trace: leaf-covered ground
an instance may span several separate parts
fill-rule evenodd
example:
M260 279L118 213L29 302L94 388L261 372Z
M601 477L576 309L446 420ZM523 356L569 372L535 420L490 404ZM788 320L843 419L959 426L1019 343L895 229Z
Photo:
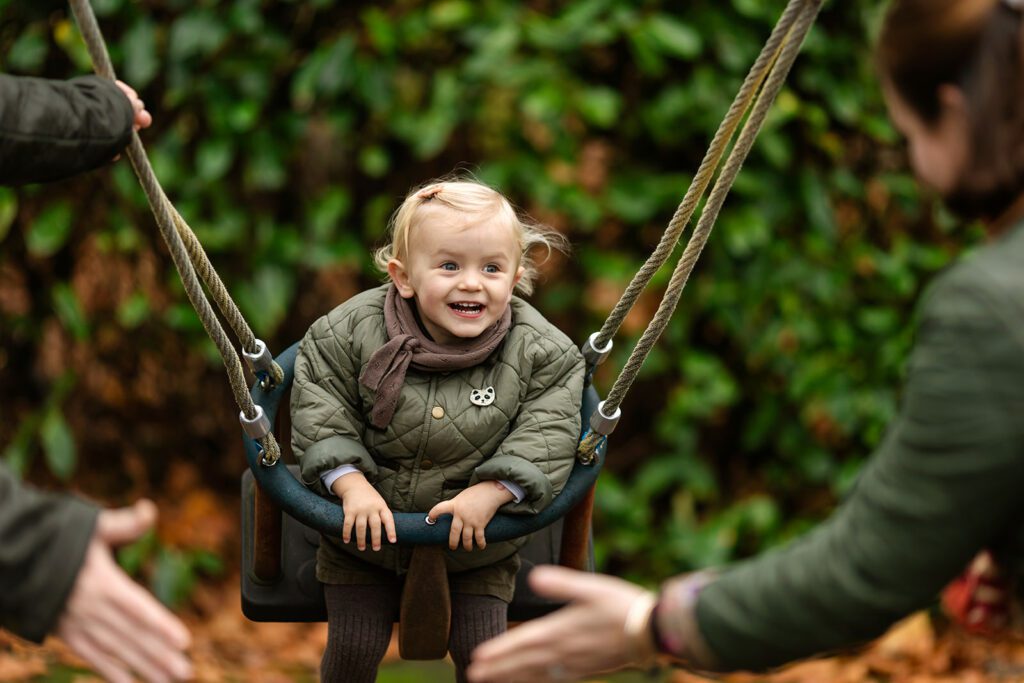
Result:
M193 655L198 681L204 683L228 681L273 683L316 681L318 664L326 639L326 624L253 623L243 616L240 605L238 561L239 502L203 486L198 473L188 466L175 466L170 469L164 494L158 502L161 516L156 535L158 549L143 557L141 574L155 590L172 595L187 588L187 597L179 611L194 635ZM812 661L792 666L769 676L734 675L723 678L729 683L989 683L1024 680L1024 638L1012 635L995 641L968 637L954 630L935 626L928 614L921 613L908 618L867 649L853 655ZM0 631L0 682L47 681L84 683L96 680L60 642L52 638L41 647L28 644ZM398 659L397 644L392 644L378 680L384 683L428 683L454 680L449 662L403 662ZM216 576L197 568L188 569L187 558L207 555L220 558L224 569ZM665 671L652 680L675 683L701 683L711 679L680 671ZM622 672L595 680L619 683L638 683L652 679L637 672ZM161 558L176 557L177 561L160 564Z
M768 676L739 674L722 678L730 683L989 683L1024 680L1024 639L1009 637L996 641L969 638L955 632L937 633L928 615L923 613L911 616L862 653L797 664ZM194 636L193 652L198 681L208 683L227 681L274 683L315 681L318 662L327 637L324 624L259 624L248 621L241 613L238 595L238 581L236 577L197 589L192 613L186 616ZM95 680L61 643L51 638L43 647L30 645L0 632L0 682L31 681L65 681L79 683ZM453 681L451 665L446 662L401 662L397 656L397 647L393 642L378 680L385 683ZM638 683L651 680L675 683L703 683L712 679L681 671L666 671L652 679L635 672L622 672L593 680L620 683Z

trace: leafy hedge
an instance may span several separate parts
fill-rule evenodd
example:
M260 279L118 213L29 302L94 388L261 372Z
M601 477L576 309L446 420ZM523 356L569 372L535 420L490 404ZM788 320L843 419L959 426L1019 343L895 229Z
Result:
M551 263L534 302L581 342L598 325L671 216L716 126L784 4L779 0L669 2L661 0L449 0L382 3L278 0L95 0L119 75L139 90L157 122L142 136L166 191L198 233L259 335L278 350L298 337L315 317L376 279L368 255L408 187L458 168L500 187L532 216L564 230L576 246L572 258ZM729 201L669 331L631 393L599 493L596 534L601 567L647 578L746 555L793 535L830 509L895 412L899 378L911 339L913 303L928 279L973 238L919 198L880 100L867 50L877 2L828 3ZM9 407L0 429L8 460L24 470L42 459L58 477L75 477L97 495L162 485L170 456L199 464L227 492L242 466L231 402L218 363L177 283L129 167L123 161L104 171L53 186L0 191L0 386ZM90 70L87 55L62 3L0 1L0 56L4 72L64 77ZM668 273L661 274L630 320L597 384L605 390L653 310Z

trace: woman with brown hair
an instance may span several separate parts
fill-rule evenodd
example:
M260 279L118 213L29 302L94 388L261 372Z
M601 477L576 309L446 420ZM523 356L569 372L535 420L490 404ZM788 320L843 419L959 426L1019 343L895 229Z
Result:
M468 675L473 682L565 680L630 663L643 663L660 651L677 657L696 669L762 669L871 640L900 618L927 605L982 550L989 547L1012 569L1024 568L1024 105L1024 3L1020 0L895 0L887 14L876 50L882 86L893 123L908 139L910 162L921 183L940 194L964 218L986 221L990 242L942 274L923 296L901 411L847 499L821 527L785 547L734 566L669 579L655 595L622 580L543 567L530 577L538 594L573 603L549 617L529 623L479 647Z

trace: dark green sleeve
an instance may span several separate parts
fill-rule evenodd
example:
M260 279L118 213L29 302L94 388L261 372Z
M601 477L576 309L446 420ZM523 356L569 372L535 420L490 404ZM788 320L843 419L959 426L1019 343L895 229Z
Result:
M97 509L71 497L43 493L22 485L6 468L0 465L0 587L0 626L30 640L40 642L55 626L76 579L95 525Z
M1024 319L1005 314L1016 310L1008 296L978 284L978 276L943 278L926 299L899 416L850 495L825 524L792 545L736 566L698 593L696 611L698 627L717 660L717 669L759 669L861 643L877 636L898 619L929 604L944 585L962 571L977 551L1004 538L1019 525L1024 489Z
M0 74L0 184L9 185L54 181L107 164L126 147L131 137L134 113L128 99L113 82L94 76L86 76L64 81L12 76Z

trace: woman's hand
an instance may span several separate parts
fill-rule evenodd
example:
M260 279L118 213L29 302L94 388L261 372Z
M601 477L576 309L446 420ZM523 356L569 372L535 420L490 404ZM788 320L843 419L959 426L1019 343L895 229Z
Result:
M371 544L374 551L380 551L382 538L382 527L386 531L389 542L395 543L397 539L393 514L384 500L360 472L351 472L336 479L331 487L332 492L341 499L344 515L342 541L349 544L354 528L358 550L365 550L367 531L369 529Z
M453 515L449 540L449 546L453 551L458 547L460 539L465 550L473 550L474 539L480 549L486 548L485 528L500 506L515 499L513 494L497 481L484 481L467 488L450 500L439 503L432 508L427 515L430 520L435 520L441 515L449 513Z
M625 634L625 623L631 606L646 593L641 587L620 579L552 566L534 568L527 579L538 596L572 603L545 617L532 620L477 647L467 674L471 683L493 683L519 681L534 683L573 680L592 673L622 667L630 662L632 647Z
M111 547L135 541L151 528L156 519L156 506L145 499L131 507L100 512L84 561L54 633L110 683L129 683L135 680L132 672L147 681L163 683L193 679L194 671L187 651L191 643L191 636L182 622L155 598L143 589L121 570L111 555Z
M135 131L149 127L152 122L152 116L146 109L144 103L132 87L119 80L115 81L117 86L125 95L129 100L132 106L134 112L133 127Z

